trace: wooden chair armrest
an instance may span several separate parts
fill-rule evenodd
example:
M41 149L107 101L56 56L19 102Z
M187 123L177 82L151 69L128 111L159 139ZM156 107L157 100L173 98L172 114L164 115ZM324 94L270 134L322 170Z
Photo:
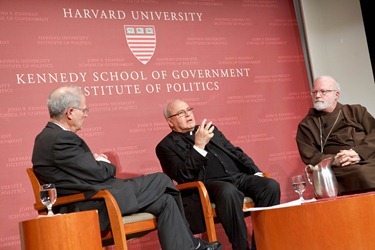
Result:
M105 203L106 206L111 229L114 242L116 242L116 245L126 246L126 238L122 216L121 212L118 206L117 202L113 196L109 191L105 190L101 190L91 197L86 199L83 193L75 194L66 196L58 197L54 205L55 206L68 204L83 201L93 200L97 200L102 199ZM45 209L45 206L40 202L37 204L35 204L35 208L39 211Z
M65 196L58 197L54 205L54 206L58 206L78 202L92 200L98 200L100 199L104 201L106 206L111 229L111 235L109 234L102 239L103 242L107 240L113 238L117 250L118 249L127 250L126 238L124 226L121 212L118 206L117 202L110 192L106 190L101 190L91 197L86 199L83 193L74 194ZM41 202L39 195L39 190L40 184L32 168L27 168L26 170L31 182L34 193L35 201L34 208L37 210L38 214L46 214L46 208Z
M58 197L56 200L56 201L53 206L58 206L72 203L86 200L84 194L82 193L78 193L80 194L75 194L66 196ZM46 208L46 206L42 204L40 200L37 200L34 206L34 207L38 212L40 215Z
M202 181L195 181L193 182L187 182L182 184L178 184L177 187L179 190L183 190L197 188L201 197L202 197L206 200L207 198L209 202L209 196L205 186Z
M205 219L205 223L207 231L208 241L213 242L217 240L216 236L216 232L214 224L214 215L209 196L206 188L204 184L200 181L196 181L194 182L189 182L176 185L179 190L193 189L194 188L198 189L201 204L203 213Z
M93 196L87 199L85 197L83 193L80 193L71 195L63 196L57 198L56 201L53 206L56 206L65 205L77 202L89 200L103 199L109 195L101 191L104 191L109 192L105 190L102 190ZM35 209L39 211L44 210L47 208L38 200L36 204L35 205Z
M194 189L198 189L200 199L203 210L207 212L208 213L212 214L212 208L209 196L206 188L204 184L200 181L196 181L192 182L187 182L182 184L178 184L177 187L179 190Z
M118 246L122 246L127 250L126 237L122 216L121 212L116 200L110 192L106 190L101 190L89 199L104 199L106 206L110 223L112 234L113 239L117 247Z

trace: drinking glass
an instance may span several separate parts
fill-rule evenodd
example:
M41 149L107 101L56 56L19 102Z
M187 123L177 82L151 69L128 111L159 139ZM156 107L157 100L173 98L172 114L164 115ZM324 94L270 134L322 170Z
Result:
M40 198L42 203L47 207L48 211L48 216L53 216L54 214L52 210L52 207L53 205L56 201L57 196L57 192L54 184L44 184L40 186Z
M299 199L300 201L304 201L304 199L302 193L305 191L306 187L306 183L304 178L303 175L295 175L297 176L292 176L291 179L293 188L299 195Z

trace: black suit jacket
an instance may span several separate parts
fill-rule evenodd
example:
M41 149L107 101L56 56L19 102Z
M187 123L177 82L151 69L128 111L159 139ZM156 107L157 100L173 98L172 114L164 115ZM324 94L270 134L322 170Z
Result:
M192 137L189 141L184 134L172 131L156 146L156 153L164 172L172 179L179 183L194 181L206 182L205 169L207 158L198 153L193 147L194 142ZM209 143L213 144L225 152L236 164L242 173L253 174L260 171L251 158L243 152L241 148L235 146L215 127L214 131L214 136ZM199 197L197 193L193 193L190 191L187 193L182 192L183 199L186 216L194 233L204 232L203 215L196 212L201 210L200 209Z
M204 182L206 181L205 174L205 166L207 162L207 158L198 153L193 147L194 142L192 138L190 143L184 136L183 134L173 131L172 131L156 146L156 153L164 172L178 183L182 183L186 182L199 180ZM234 146L215 126L214 133L214 137L208 142L218 147L228 155L236 164L242 173L253 174L260 171L251 158L243 152L241 148Z
M98 191L106 189L114 196L123 214L130 214L138 211L138 202L131 185L127 180L119 179L115 178L116 170L115 166L109 163L102 161L96 161L91 151L82 138L70 131L66 131L54 123L48 122L46 126L36 138L33 151L32 160L34 172L41 183L55 183L58 195L61 196L84 192L86 197L93 195ZM99 202L89 201L79 203L69 207L62 207L60 212L67 212L94 209L98 209L102 230L106 228L109 224L105 209L104 202Z

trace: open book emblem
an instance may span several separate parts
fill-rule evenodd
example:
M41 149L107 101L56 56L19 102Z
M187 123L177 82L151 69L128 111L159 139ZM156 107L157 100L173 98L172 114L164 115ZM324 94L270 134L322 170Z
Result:
M155 51L156 45L156 33L154 25L124 25L124 28L126 39L128 46L133 54L139 61L145 65L149 62L153 55Z

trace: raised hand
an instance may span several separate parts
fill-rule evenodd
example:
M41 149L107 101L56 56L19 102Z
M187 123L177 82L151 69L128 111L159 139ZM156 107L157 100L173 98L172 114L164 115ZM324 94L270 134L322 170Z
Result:
M211 121L206 124L206 119L204 119L198 128L195 134L195 146L200 147L198 148L204 149L206 144L209 142L214 135L213 130L214 132L214 126L213 126Z

